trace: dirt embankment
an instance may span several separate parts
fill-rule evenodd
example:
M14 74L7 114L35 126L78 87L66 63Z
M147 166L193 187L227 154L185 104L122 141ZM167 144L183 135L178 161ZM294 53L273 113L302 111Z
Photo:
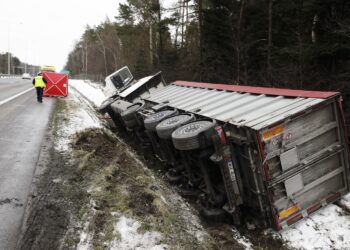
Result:
M69 118L65 115L72 106L67 104L65 100L59 100L55 112L50 131L45 144L47 149L43 152L39 163L42 167L36 175L35 187L32 192L27 211L23 233L18 245L18 249L131 249L136 248L131 241L139 239L140 243L136 246L148 248L143 241L150 241L150 244L166 249L212 249L218 248L214 239L203 228L194 210L175 192L143 165L129 148L108 131L99 128L89 129L77 134L68 151L57 151L55 145L61 135L61 129L69 123ZM125 239L124 228L119 226L124 220L137 226L133 233L134 239Z

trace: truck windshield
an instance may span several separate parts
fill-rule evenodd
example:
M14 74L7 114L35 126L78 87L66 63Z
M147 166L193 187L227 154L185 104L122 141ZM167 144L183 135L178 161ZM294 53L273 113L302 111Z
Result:
M132 79L133 78L128 68L123 68L120 70L115 74L111 77L111 80L116 88L119 89L123 87L129 83Z

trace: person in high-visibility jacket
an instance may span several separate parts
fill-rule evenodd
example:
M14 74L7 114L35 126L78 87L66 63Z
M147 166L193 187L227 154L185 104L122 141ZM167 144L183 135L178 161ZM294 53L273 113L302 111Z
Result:
M42 103L43 93L43 91L46 86L47 81L43 77L41 72L39 72L35 78L33 80L33 84L36 89L37 97L37 101L40 103Z

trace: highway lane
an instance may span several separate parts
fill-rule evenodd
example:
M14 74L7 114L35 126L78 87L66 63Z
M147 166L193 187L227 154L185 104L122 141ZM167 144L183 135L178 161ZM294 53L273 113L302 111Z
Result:
M0 101L4 100L18 93L25 91L25 90L30 88L33 87L32 82L32 80L30 80L26 79L26 80L18 78L14 79L10 79L0 78Z
M0 79L0 250L5 249L15 249L16 244L19 236L28 195L39 156L42 142L48 125L50 115L54 102L54 98L44 98L43 103L38 103L36 100L35 90L33 89L7 102L3 103L6 100L32 87L31 80L13 79Z

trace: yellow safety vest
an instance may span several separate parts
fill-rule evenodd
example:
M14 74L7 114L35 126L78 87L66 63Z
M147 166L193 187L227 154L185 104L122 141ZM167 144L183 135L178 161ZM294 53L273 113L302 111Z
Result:
M45 82L43 81L43 77L41 76L36 76L35 79L35 83L34 87L41 87L45 88L46 86Z

